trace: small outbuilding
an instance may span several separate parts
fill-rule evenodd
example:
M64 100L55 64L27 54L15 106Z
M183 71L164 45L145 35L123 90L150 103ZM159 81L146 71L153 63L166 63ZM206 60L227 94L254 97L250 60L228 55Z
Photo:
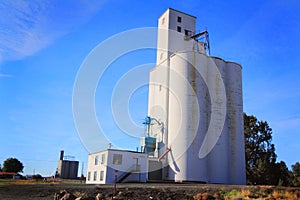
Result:
M147 154L139 152L124 150L108 149L106 150L89 154L88 159L88 164L86 184L110 184L116 182L147 182L148 163L148 159Z

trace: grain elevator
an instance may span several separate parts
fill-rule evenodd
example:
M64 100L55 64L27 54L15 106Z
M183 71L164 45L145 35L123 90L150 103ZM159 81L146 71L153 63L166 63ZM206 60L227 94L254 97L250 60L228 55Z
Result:
M151 139L153 150L149 153L149 157L157 158L162 167L161 175L163 180L168 180L180 182L185 181L196 181L209 183L242 184L246 183L243 119L242 80L242 69L241 65L218 58L209 55L209 43L207 30L196 32L196 17L168 8L161 16L158 21L158 33L156 67L150 73L148 108L148 123L149 127L147 140Z

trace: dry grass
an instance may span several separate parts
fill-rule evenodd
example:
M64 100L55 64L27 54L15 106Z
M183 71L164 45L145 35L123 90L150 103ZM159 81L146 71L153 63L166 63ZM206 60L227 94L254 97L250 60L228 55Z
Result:
M64 181L58 180L46 182L43 182L43 180L21 180L5 179L0 179L0 185L23 185L40 184L48 184L52 185L61 184L84 184L79 181L73 180L75 181Z
M287 199L286 192L286 191L279 190L275 190L271 196L272 197L277 200L283 199Z
M285 192L285 195L288 200L295 200L300 199L300 195L299 190L296 190L292 188L287 188Z
M264 199L273 200L283 200L281 199L290 200L299 200L300 198L300 193L299 189L292 188L282 189L277 189L276 187L272 186L261 186L260 188L254 189L243 188L240 190L232 190L228 192L224 192L222 196L224 198L221 198L227 200L237 198L239 197L245 200L249 200L253 199L258 200L266 200Z
M209 200L214 199L212 195L207 192L206 192L202 194L202 200Z
M215 199L221 199L221 196L219 192L215 192L213 196Z
M298 194L287 192L286 191L286 195L285 195L288 200L295 200L299 199L297 195Z
M37 182L34 180L19 180L5 179L1 179L0 182L1 185L23 185L34 184L39 183L41 182Z
M246 189L242 189L241 191L241 195L244 197L248 198L251 194L251 191L247 189L246 191Z
M87 197L86 193L82 192L77 192L79 191L75 192L74 191L74 196L76 196L78 198L82 198Z
M197 193L194 197L195 200L201 200L202 196L201 193Z

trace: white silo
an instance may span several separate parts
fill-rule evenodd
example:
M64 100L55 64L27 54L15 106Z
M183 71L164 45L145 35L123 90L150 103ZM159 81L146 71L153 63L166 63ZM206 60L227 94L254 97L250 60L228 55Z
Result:
M150 73L148 114L160 122L163 128L159 127L153 135L158 141L156 154L165 166L162 179L178 181L202 181L210 183L245 184L245 165L243 123L243 114L241 66L235 63L225 61L219 58L207 56L204 43L194 40L196 17L189 15L169 8L158 20L158 36L157 65Z

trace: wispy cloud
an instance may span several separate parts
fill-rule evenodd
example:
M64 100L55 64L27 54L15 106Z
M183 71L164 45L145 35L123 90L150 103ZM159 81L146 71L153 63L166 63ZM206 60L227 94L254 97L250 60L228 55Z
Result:
M9 78L13 77L11 76L13 75L5 74L1 74L0 72L0 78L4 77Z
M295 135L295 134L299 134L300 122L300 117L298 116L293 116L289 118L282 118L279 120L275 120L272 125L276 133L280 133L288 137L291 137Z
M41 49L51 44L58 38L68 33L84 23L94 15L100 9L103 2L94 0L90 1L82 1L84 0L76 1L69 0L65 1L53 0L38 1L40 0L26 1L15 1L5 0L0 2L0 61L20 59L27 56L33 55Z

